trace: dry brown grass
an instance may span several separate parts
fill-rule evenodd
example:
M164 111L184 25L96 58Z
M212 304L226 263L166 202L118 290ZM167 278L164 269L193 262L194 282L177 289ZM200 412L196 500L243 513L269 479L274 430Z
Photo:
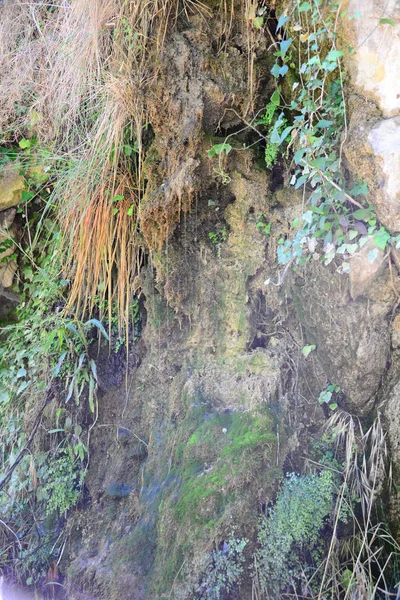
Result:
M181 15L197 11L206 16L210 15L209 8L199 0L59 0L55 3L36 0L4 0L0 7L0 128L3 133L0 144L34 134L42 146L52 145L55 154L63 159L66 166L64 176L60 177L54 195L63 234L66 259L65 277L71 279L71 291L67 309L75 312L79 317L91 312L96 304L110 307L116 302L120 327L127 326L129 309L141 260L143 239L138 236L141 200L144 190L143 173L143 130L148 118L146 110L146 92L157 73L167 31ZM123 150L125 131L132 131L136 150L135 161L126 157ZM157 245L157 230L152 231L150 222L142 227L147 233L147 241ZM124 196L116 205L112 200L116 196Z
M185 197L174 188L164 207L148 204L143 213L141 203L145 187L143 176L143 130L149 119L146 103L146 95L157 74L167 33L180 16L184 18L197 11L206 19L211 16L211 9L202 0L48 0L3 0L0 6L0 116L1 144L34 134L42 147L52 147L55 155L66 166L64 175L57 174L58 181L54 195L63 236L66 259L65 279L71 279L71 291L67 308L80 317L92 311L95 305L111 307L116 302L120 328L127 327L129 310L144 246L160 249L178 219L181 210L188 210L193 194L190 184ZM221 30L226 44L232 30L235 4L233 0L223 0L220 5ZM255 2L243 0L244 15L249 36L249 66L250 90L253 84L251 27L249 22ZM133 131L136 151L135 162L126 157L123 149L126 131ZM181 184L178 164L175 176L175 188ZM116 212L112 198L123 195Z

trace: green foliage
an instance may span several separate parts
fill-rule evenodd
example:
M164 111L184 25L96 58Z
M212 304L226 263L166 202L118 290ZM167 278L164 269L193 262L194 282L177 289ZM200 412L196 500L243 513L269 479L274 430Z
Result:
M318 0L295 5L293 20L284 14L278 20L277 32L283 37L275 54L276 60L271 72L278 82L278 93L282 85L282 79L290 75L291 93L290 103L283 103L283 109L279 118L289 123L281 133L275 127L270 140L278 148L290 137L289 147L293 147L295 168L290 182L297 189L305 186L307 196L306 211L293 225L297 232L293 239L280 239L278 251L278 261L283 264L292 261L302 264L311 258L321 259L328 265L337 254L343 258L341 270L348 271L346 259L358 250L371 238L379 248L385 248L390 239L388 232L382 227L378 227L372 207L363 208L360 203L368 191L366 184L358 183L348 190L341 166L340 137L344 122L345 110L341 61L344 51L338 49L336 29L338 6L334 3L325 6ZM298 43L290 37L285 38L285 30L292 31L302 30ZM354 210L355 204L360 210Z
M329 384L327 388L320 393L318 400L319 404L327 404L331 410L335 410L338 406L337 402L332 400L332 395L337 395L340 391L340 386L333 384Z
M261 230L265 235L269 236L271 228L272 222L268 222L267 217L264 213L260 213L257 219L256 228L261 229Z
M269 594L273 597L279 597L289 583L289 576L296 585L307 568L307 561L314 560L317 564L321 556L321 550L319 546L320 532L333 512L334 504L334 480L331 471L325 470L318 474L306 475L288 474L275 503L266 517L262 517L258 534L259 548L255 554L256 574L259 585L263 593Z
M8 322L4 323L0 331L0 425L2 433L0 444L0 471L3 475L12 466L25 445L39 409L47 399L57 398L62 404L42 420L47 427L55 416L55 427L46 433L44 426L37 432L34 444L25 455L0 494L0 512L7 517L7 524L23 541L10 546L2 556L2 563L11 565L20 575L28 566L33 583L42 576L48 561L58 553L54 529L41 533L38 540L37 527L43 528L46 519L64 513L77 503L84 477L87 449L83 439L84 433L79 423L73 424L75 405L81 404L81 410L95 412L97 377L96 365L89 352L91 342L98 336L108 338L103 326L95 317L85 322L75 319L72 313L64 310L69 283L62 275L63 258L60 249L60 236L55 220L51 219L50 182L44 187L43 168L33 177L32 169L37 163L37 155L45 156L45 152L38 149L36 141L22 139L18 147L1 152L3 163L18 159L27 187L20 210L25 222L22 238L18 245L19 279L15 289L21 300Z
M214 551L210 556L206 577L202 583L197 597L207 600L221 600L227 594L237 587L240 582L244 569L245 558L243 552L248 540L243 538L232 538L223 543L222 549Z
M213 245L216 247L217 251L218 258L220 258L221 257L222 245L227 239L227 232L226 227L222 227L222 228L214 232L209 232L209 238Z
M218 156L218 168L213 169L215 176L220 177L222 182L224 185L228 184L231 180L229 176L225 171L223 167L224 158L232 151L232 147L226 140L222 143L213 145L208 151L208 157L211 159Z
M208 150L208 157L211 158L224 154L228 155L232 149L231 145L225 142L221 144L216 144L212 146L212 148Z
M307 345L302 348L302 353L305 358L307 358L312 351L316 349L316 346L313 344L309 345Z
M71 447L69 446L65 449L60 449L48 467L44 484L37 491L37 495L38 499L46 501L46 515L50 515L55 512L62 514L66 512L77 503L81 492L81 487L84 476L84 472L76 458Z
M278 85L278 89L273 94L269 102L266 107L265 113L257 123L257 125L263 125L266 129L266 136L265 161L267 168L272 168L276 162L280 153L283 151L283 145L290 134L291 128L287 128L287 120L283 112L279 110L281 89ZM277 111L280 114L277 116Z

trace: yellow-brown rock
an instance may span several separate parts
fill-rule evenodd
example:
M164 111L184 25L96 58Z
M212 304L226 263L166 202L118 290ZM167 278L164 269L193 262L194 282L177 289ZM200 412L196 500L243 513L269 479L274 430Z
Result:
M22 191L24 190L25 186L24 178L20 175L18 165L11 164L13 165L6 165L0 172L0 211L2 211L19 204L22 198Z

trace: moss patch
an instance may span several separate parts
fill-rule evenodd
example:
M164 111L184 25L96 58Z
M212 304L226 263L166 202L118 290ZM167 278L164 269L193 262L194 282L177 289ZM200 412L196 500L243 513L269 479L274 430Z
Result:
M203 401L193 403L177 432L172 473L177 486L167 491L160 506L157 547L153 574L152 597L162 598L171 585L187 585L188 578L199 571L192 565L200 565L202 558L226 535L238 519L242 526L247 522L257 523L257 506L249 503L249 489L254 496L255 489L267 492L268 488L272 489L278 472L275 468L277 447L276 426L268 408L255 412L207 412L207 404ZM188 573L185 563L192 566Z

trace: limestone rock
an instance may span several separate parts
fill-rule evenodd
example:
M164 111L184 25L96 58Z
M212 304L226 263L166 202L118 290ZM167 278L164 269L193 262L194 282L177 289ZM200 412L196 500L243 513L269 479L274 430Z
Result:
M350 300L348 278L331 271L321 264L314 263L309 266L301 283L295 281L291 287L291 292L298 318L306 334L306 339L313 340L317 347L316 353L330 381L338 385L347 396L343 408L359 415L368 414L386 368L390 348L389 339L389 328L386 317L393 303L360 298L355 301Z
M395 349L400 348L400 315L397 315L393 321L392 326L391 335L392 343L392 347Z
M380 179L380 184L375 193L375 202L377 213L382 223L391 231L400 231L400 117L394 117L394 118L382 121L368 133L368 140L375 155L378 159L382 172L382 176Z
M19 173L18 168L14 165L6 165L0 173L0 211L3 211L20 203L22 198L22 192L25 187L24 179Z
M17 265L15 261L11 261L7 263L0 266L0 285L6 289L11 287L13 283L14 277L17 270Z
M14 208L10 208L1 212L0 213L0 232L4 231L9 230L14 221L16 213L16 209Z
M384 264L384 251L376 247L371 238L358 253L351 257L350 262L349 280L350 284L350 294L353 300L361 296L366 295L368 289L376 279L381 271Z
M358 101L352 103L351 109L352 111L347 138L344 148L344 153L353 176L367 182L369 191L368 201L373 203L379 220L390 232L400 232L400 117L382 120L377 117L376 109L358 97Z
M343 38L356 50L349 57L347 66L352 83L360 94L376 102L385 117L391 117L400 114L400 102L397 83L400 79L400 7L396 0L372 0L367 3L363 0L347 0L347 15L342 20ZM395 24L381 23L382 18L390 20Z

